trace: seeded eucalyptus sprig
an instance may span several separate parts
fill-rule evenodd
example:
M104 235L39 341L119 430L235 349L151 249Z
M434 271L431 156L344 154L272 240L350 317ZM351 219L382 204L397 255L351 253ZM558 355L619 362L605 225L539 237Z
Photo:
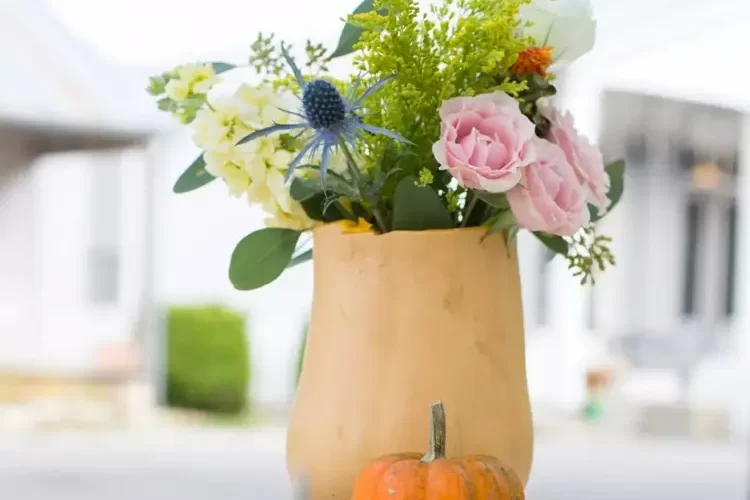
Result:
M274 32L266 36L261 32L250 47L251 53L249 57L249 63L264 79L278 85L294 86L294 76L286 63L283 52L292 50L292 45L283 41L277 42ZM307 75L319 75L328 71L327 64L331 59L326 48L321 44L314 44L311 40L307 40L305 47L306 60L303 66Z
M274 33L264 37L263 33L259 33L257 39L250 45L251 53L249 60L249 64L261 75L267 78L278 77L287 74L287 68L280 50L277 46Z

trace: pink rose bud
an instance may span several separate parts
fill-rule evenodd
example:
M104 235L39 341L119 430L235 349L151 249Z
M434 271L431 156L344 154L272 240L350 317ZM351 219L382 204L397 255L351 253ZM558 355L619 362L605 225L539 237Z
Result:
M507 193L507 198L514 216L520 227L533 231L541 231L562 236L572 236L590 221L590 217L586 197L586 191L579 181L573 168L568 162L562 149L558 146L543 139L535 139L536 161L522 170L522 178L518 186Z
M503 91L471 97L460 97L445 101L439 111L441 119L441 137L433 146L433 154L443 170L448 170L462 187L494 193L501 193L510 190L520 181L523 169L534 160L534 152L531 144L535 136L535 125L520 112L518 102Z

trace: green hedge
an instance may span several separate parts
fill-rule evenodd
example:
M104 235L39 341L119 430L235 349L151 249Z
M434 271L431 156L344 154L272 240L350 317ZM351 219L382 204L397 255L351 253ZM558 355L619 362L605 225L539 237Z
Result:
M167 402L169 406L202 410L227 414L242 413L248 407L248 389L250 374L248 345L245 332L245 318L238 313L219 307L175 307L169 309L167 315Z

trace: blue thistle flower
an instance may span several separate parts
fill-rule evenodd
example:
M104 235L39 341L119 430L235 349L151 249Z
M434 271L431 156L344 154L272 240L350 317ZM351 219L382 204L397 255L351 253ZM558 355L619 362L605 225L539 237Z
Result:
M289 166L286 175L287 181L295 168L299 167L306 156L314 157L320 152L320 166L321 180L325 184L329 158L336 148L356 148L357 135L363 132L375 135L382 135L401 142L411 143L396 132L366 124L358 113L363 108L363 102L394 77L383 78L365 91L361 97L354 99L359 81L350 89L345 98L334 85L325 80L319 79L306 83L300 71L284 47L282 52L303 92L301 96L302 108L300 112L282 110L301 119L300 123L278 124L252 132L237 143L242 144L277 132L292 131L300 131L296 138L308 131L313 131L312 136Z

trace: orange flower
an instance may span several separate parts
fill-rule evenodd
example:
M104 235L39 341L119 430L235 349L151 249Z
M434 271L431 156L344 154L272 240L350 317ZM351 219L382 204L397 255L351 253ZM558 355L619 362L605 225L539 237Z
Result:
M337 225L338 224L343 227L343 234L349 234L368 233L373 232L372 225L363 218L360 217L357 222L352 221L346 219L337 221Z
M542 77L546 77L548 69L552 62L552 47L530 47L520 53L516 62L511 68L511 72L517 75L537 74Z

